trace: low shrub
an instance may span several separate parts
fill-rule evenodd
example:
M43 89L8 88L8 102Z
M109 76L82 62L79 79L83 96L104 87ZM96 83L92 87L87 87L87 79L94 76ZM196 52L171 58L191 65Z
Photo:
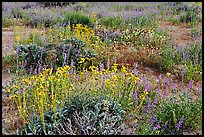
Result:
M94 23L91 18L88 18L90 17L84 15L80 12L75 12L77 13L71 12L67 12L64 16L64 18L62 22L63 22L64 26L70 25L72 28L74 25L74 28L76 24L80 24L85 25L92 28L94 27Z
M56 115L56 119L58 120L54 121L54 111L45 112L44 119L44 123L45 127L43 127L42 120L40 116L38 117L32 118L32 123L26 125L26 128L20 128L18 132L19 135L28 134L37 135L52 134L56 134L89 135L108 135L121 134L122 130L125 129L125 125L121 125L126 116L126 113L118 102L112 100L108 100L103 96L95 97L91 98L89 94L83 97L81 96L76 96L72 98L70 104L67 102L65 103L65 107L57 110ZM69 127L65 126L69 125Z

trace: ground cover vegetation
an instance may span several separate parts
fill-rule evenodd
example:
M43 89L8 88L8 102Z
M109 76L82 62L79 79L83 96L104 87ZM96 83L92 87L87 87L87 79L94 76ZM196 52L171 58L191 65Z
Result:
M155 3L147 2L143 3L137 2L120 2L114 3L108 2L2 2L2 75L10 77L9 81L3 78L2 93L2 134L32 135L119 135L123 134L144 135L162 135L201 134L202 122L202 2L167 2Z

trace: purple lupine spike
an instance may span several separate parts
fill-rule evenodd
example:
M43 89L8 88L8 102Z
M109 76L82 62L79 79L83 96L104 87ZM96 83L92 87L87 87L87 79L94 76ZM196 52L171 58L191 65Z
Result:
M157 130L161 128L160 125L160 123L156 124L153 128L153 130Z
M199 60L198 53L196 53L195 57L195 61L193 62L198 63L198 58Z
M146 84L146 79L144 78L142 78L142 82L145 86Z
M25 68L27 65L26 61L25 63L24 61L21 66L21 68Z
M41 71L42 65L40 63L38 69L38 75Z
M63 68L66 62L66 56L67 58L66 53L64 53L64 55L63 66Z
M110 62L108 58L107 64L107 68L110 69Z
M38 74L37 73L37 69L34 70L34 75Z
M165 96L165 93L163 89L162 91L162 98L166 97Z
M193 31L191 34L191 38L192 36L194 39L195 35Z
M182 83L184 81L184 77L186 70L185 66L182 71Z
M173 91L175 92L177 86L176 82L174 82L173 87Z
M170 44L172 47L172 39L170 39Z
M192 88L193 82L194 81L190 80L188 86L188 90L190 90Z
M136 70L137 66L137 62L136 64L135 62L134 67L133 71L132 71L135 76L136 76L137 72L137 68Z
M200 37L200 31L198 31L198 37Z
M78 81L80 77L80 75L78 73L76 76L76 80Z
M88 75L88 71L86 71L85 74L86 77Z
M74 65L73 59L72 61L71 59L70 69L72 69Z
M183 60L185 60L185 52L183 50L182 55Z
M158 100L156 96L154 99L154 104L157 104L158 102Z
M31 64L30 69L30 74L32 74L33 68Z
M105 68L104 67L103 63L100 62L99 66L99 70L101 71Z
M158 77L158 80L160 84L160 82L162 77L161 73Z
M150 121L150 125L151 125L155 122L156 118L157 117L153 116L152 117Z
M166 78L166 89L168 89L169 83L169 78Z
M16 54L18 55L20 49L18 45L16 49Z
M135 121L134 124L133 124L136 129L138 126L138 125Z
M179 121L175 127L177 129L179 129L181 126L183 122L184 118L184 116L182 116L182 117Z
M172 51L172 58L176 57L175 56L174 51Z
M147 92L150 91L150 87L151 88L149 84L147 84L145 88L146 93Z
M134 93L133 91L133 95L135 99L135 102L139 101L138 100L138 91L137 89Z
M78 49L78 54L80 54L81 49Z
M166 122L164 126L164 128L165 130L168 126L168 122Z
M151 105L151 102L149 100L146 106L145 112L147 112L149 109Z

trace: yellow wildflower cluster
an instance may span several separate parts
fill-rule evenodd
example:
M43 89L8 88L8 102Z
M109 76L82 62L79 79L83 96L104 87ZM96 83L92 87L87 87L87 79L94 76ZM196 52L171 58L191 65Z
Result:
M117 95L119 97L118 91L123 91L125 84L130 84L126 87L134 91L135 85L136 87L136 82L140 80L140 78L130 73L126 67L122 66L121 70L118 69L119 64L115 64L109 68L112 69L100 69L96 66L93 65L89 67L90 71L86 70L81 70L83 71L78 72L73 69L71 71L70 66L60 67L57 69L56 73L53 73L53 69L45 69L40 73L31 77L25 78L15 86L11 86L7 91L14 94L17 91L23 89L23 98L20 94L15 96L11 96L12 101L15 99L18 106L22 108L29 107L30 104L36 113L41 113L40 110L44 109L44 111L53 109L54 108L62 107L64 105L65 101L70 99L72 95L77 94L93 92L93 91L97 92L96 87L103 90L98 92L108 92L107 94L111 96ZM89 88L89 90L82 88L84 84ZM84 59L81 59L82 64L84 61ZM33 111L30 108L29 111ZM18 96L18 98L15 97Z

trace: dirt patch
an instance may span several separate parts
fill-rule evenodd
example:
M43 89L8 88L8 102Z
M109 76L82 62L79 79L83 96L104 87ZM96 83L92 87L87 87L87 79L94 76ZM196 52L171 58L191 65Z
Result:
M190 29L186 23L183 23L179 25L173 25L169 22L163 21L159 26L163 31L167 31L165 32L174 39L171 40L173 40L172 42L176 45L181 48L185 48L187 46L191 45L195 40L196 39L191 36L191 27ZM202 36L201 36L197 39L200 41L202 41ZM202 29L202 26L201 25L197 25L200 26L198 27Z

